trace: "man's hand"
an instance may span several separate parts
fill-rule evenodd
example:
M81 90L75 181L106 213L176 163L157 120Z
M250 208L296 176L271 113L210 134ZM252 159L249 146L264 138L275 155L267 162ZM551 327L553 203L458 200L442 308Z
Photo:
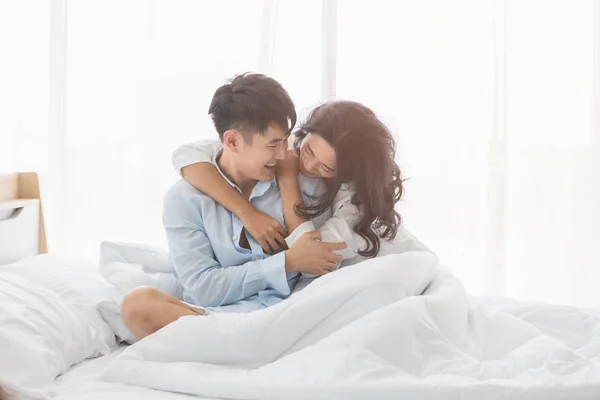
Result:
M320 242L320 234L317 230L303 234L285 254L286 264L286 273L299 272L315 275L323 275L336 269L338 263L343 260L343 256L332 253L334 251L346 248L347 244L343 242L332 243Z
M270 254L276 253L286 248L285 238L287 234L286 230L281 225L278 221L268 215L262 213L251 207L246 212L240 216L245 229L259 242L265 253Z

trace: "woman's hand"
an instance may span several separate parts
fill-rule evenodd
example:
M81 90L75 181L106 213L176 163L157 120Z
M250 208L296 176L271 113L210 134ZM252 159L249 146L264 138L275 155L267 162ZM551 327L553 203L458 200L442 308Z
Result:
M268 215L262 213L250 206L240 217L245 229L259 242L265 253L270 254L276 253L287 248L285 240L287 233L286 231L278 221Z
M287 151L285 159L277 163L277 178L279 179L283 177L297 177L299 173L299 155L297 151L291 149Z

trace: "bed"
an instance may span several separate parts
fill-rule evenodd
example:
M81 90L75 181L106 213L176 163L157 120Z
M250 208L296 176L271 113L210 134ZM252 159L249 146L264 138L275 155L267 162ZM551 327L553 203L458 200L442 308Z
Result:
M433 400L530 399L600 399L600 309L586 309L537 303L525 303L503 298L477 298L470 296L449 269L442 267L434 254L404 230L381 257L345 267L298 289L287 299L269 308L246 314L213 313L203 317L184 317L131 346L118 312L124 289L105 280L96 267L79 260L56 257L47 252L36 174L25 176L0 176L0 204L4 213L0 221L10 221L13 234L5 234L4 250L19 249L19 260L0 266L0 384L4 397L65 400L222 398L241 399L420 399ZM37 220L21 219L24 207L35 207ZM164 263L154 261L153 267L167 274ZM127 271L135 265L121 261L117 263ZM140 263L165 256L156 252ZM18 188L25 181L29 190ZM144 267L135 272L145 276ZM17 227L15 221L28 225Z
M96 267L83 260L49 256L38 176L34 173L15 173L0 176L0 398L69 399L130 399L134 398L153 399L175 399L195 397L123 384L97 381L115 359L128 345L115 333L124 328L113 324L116 316L99 310L117 310L122 294L100 276Z

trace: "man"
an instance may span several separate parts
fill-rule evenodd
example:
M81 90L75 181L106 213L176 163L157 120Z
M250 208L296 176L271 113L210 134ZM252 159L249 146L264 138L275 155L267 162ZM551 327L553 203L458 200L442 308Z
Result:
M259 243L246 233L240 220L228 210L183 180L179 180L167 193L164 204L163 219L173 264L184 289L184 302L152 288L138 288L129 293L123 301L122 314L124 322L138 340L150 334L185 315L204 315L210 310L237 312L248 312L269 306L288 296L302 273L321 275L330 262L341 262L342 257L331 252L345 248L345 243L321 243L317 232L306 233L289 249L270 256L266 255ZM275 179L275 168L278 162L286 158L288 137L297 120L294 105L285 89L274 79L258 74L243 74L217 89L210 105L209 112L223 145L223 150L212 162L226 180L260 211L284 224L281 199ZM309 194L317 194L321 180L307 179L301 182L303 191Z

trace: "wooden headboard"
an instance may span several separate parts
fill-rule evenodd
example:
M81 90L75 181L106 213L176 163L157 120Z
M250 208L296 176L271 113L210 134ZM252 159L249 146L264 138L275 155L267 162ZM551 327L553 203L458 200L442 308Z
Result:
M39 229L39 246L38 253L40 254L48 252L42 204L41 200L39 182L37 174L32 172L26 172L24 173L16 173L4 175L0 175L0 210L4 210L19 209L29 205L36 204L39 211L38 223Z

